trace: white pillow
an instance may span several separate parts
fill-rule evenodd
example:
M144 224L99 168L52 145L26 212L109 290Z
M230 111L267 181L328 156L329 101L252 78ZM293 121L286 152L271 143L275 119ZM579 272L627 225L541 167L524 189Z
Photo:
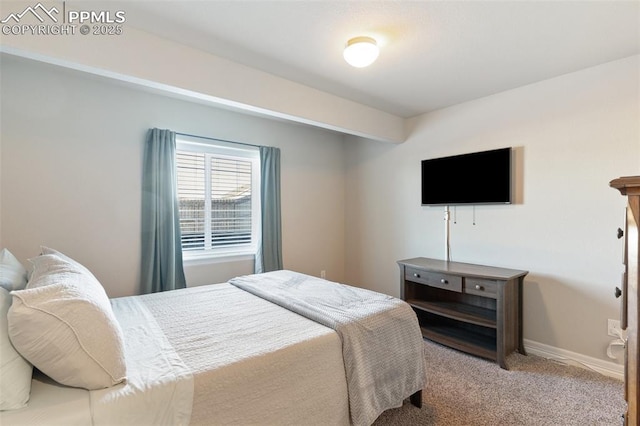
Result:
M92 275L88 268L73 259L62 253L54 249L45 246L41 246L41 254L44 255L50 254L55 255L68 262L80 268L90 275Z
M91 390L109 387L127 380L122 332L113 313L109 300L102 286L92 274L82 266L52 254L47 254L31 259L34 269L27 289L12 292L13 302L8 314L9 334L12 343L20 354L48 376L62 384Z
M0 251L0 287L2 287L9 291L24 289L27 282L27 271L17 259L5 248Z
M74 266L82 272L91 277L95 280L98 281L88 268L71 258L60 252L54 249L43 246L41 246L41 255L54 255ZM33 276L35 272L35 265L34 261L40 259L40 256L29 260L33 268L32 275L29 279L26 288L33 288L51 284L51 280L33 280ZM54 272L59 267L58 263L41 262L39 264L39 273L40 275L49 273L49 268L53 268Z
M32 365L27 362L15 349L11 343L8 334L7 317L7 313L11 304L12 297L6 289L0 287L0 410L8 410L21 408L25 406L29 400L32 377Z

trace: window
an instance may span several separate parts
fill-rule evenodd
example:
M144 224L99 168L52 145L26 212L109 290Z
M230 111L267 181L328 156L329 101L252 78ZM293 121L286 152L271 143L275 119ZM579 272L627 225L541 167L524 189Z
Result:
M177 139L176 158L182 251L185 259L204 258L244 254L256 254L260 207L259 192L259 152L257 148L247 147L219 142L204 143L181 137Z

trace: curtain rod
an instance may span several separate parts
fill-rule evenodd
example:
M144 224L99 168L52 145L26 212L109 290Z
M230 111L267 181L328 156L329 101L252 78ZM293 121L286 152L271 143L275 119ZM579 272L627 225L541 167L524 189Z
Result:
M234 141L221 139L202 136L190 134L183 133L179 132L175 132L177 136L178 135L209 140L235 144L247 146L259 148L262 146L258 145Z

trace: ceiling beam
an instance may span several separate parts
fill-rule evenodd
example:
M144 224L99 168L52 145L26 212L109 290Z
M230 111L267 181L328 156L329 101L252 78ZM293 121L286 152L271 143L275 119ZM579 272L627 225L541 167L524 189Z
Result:
M77 34L68 36L2 35L0 51L119 80L212 104L305 124L386 142L399 143L405 141L404 120L400 117L249 67L228 60L148 33L128 26L121 35L106 36Z

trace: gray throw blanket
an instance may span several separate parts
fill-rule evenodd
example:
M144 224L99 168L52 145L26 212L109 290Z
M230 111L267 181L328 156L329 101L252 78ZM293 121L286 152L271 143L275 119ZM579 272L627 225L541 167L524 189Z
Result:
M289 271L276 271L234 278L229 282L237 287L333 329L339 334L343 344L343 356L348 389L351 423L355 426L369 426L384 410L401 406L404 399L424 387L424 358L422 336L416 316L408 304L394 297Z

